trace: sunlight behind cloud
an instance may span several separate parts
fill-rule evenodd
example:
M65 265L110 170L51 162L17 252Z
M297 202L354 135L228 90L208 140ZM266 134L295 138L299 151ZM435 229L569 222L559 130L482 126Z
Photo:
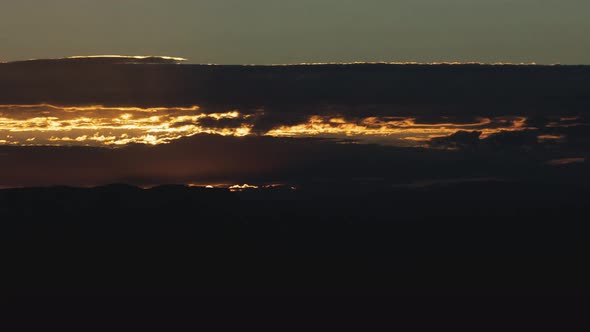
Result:
M166 143L172 140L201 133L216 134L226 136L244 136L250 134L250 126L245 124L235 128L219 128L203 126L198 122L208 119L218 120L227 119L246 119L250 115L242 115L234 110L222 113L208 113L201 112L199 106L166 108L160 107L149 108L129 107L105 107L100 105L75 107L60 107L52 105L2 105L0 109L0 137L5 137L7 144L20 145L65 145L114 146L135 143L156 145Z
M369 117L354 121L350 121L343 118L334 118L318 116L312 116L307 123L291 126L282 126L269 131L266 135L281 137L299 137L303 136L333 138L344 138L357 139L361 141L397 145L421 145L420 142L426 142L433 138L452 135L461 130L476 130L482 132L482 138L503 131L518 131L528 129L525 125L526 117L512 117L480 118L477 122L464 124L450 123L443 123L427 124L417 123L416 118L408 117Z
M313 137L327 139L344 140L351 143L373 143L398 146L420 146L427 147L430 140L453 135L460 131L479 132L482 139L501 132L512 132L536 129L527 124L527 116L476 117L471 120L455 121L444 118L426 121L414 116L382 116L354 117L335 114L331 115L312 115L293 122L278 122L266 130L255 129L258 123L265 121L267 114L264 109L251 110L225 109L205 110L198 106L180 107L110 107L98 105L74 106L65 107L46 104L33 105L0 105L0 144L29 146L52 145L107 146L113 147L135 144L155 145L168 143L174 140L199 134L211 134L225 136L237 136L260 135L274 137L297 138ZM550 123L553 127L578 125L577 119L563 118ZM539 135L539 141L563 141L563 136Z

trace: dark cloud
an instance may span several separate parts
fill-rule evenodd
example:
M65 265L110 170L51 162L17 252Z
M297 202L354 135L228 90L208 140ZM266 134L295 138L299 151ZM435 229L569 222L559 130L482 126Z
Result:
M532 168L542 172L558 172L546 161L575 157L586 158L589 143L590 67L574 66L384 65L251 66L158 65L154 63L176 60L161 58L89 58L0 64L1 144L31 143L27 125L45 134L43 144L55 142L77 144L121 143L130 145L115 149L76 147L1 147L0 186L63 184L91 185L118 182L145 184L233 181L310 181L316 179L384 178L386 183L401 183L442 178L528 176ZM102 105L106 107L71 111L63 106ZM133 145L137 142L160 144L156 146ZM202 135L198 133L218 133L229 137ZM310 139L305 136L326 137L331 139ZM14 133L15 124L25 125ZM59 119L48 119L59 112ZM398 147L383 146L395 142ZM5 105L18 105L14 110Z
M528 126L540 128L544 127L551 123L551 122L556 120L557 119L552 119L546 116L542 115L535 115L528 118L527 117L526 124Z
M35 105L46 103L63 106L100 105L122 107L191 107L198 104L201 113L223 113L236 110L243 115L253 115L240 121L226 119L218 121L211 119L180 121L171 126L200 123L220 128L238 128L244 124L251 125L252 134L262 134L282 126L294 126L307 123L311 117L338 118L374 129L381 125L367 122L367 118L412 118L415 125L451 124L464 131L477 131L511 126L511 122L524 120L523 126L537 128L566 123L588 123L586 113L590 106L590 66L494 66L472 65L399 65L378 64L295 66L250 66L156 65L179 60L174 58L150 57L141 58L129 57L75 58L0 64L0 104ZM42 110L29 109L23 117L48 116L34 113ZM484 119L491 120L484 128L470 125L479 123Z
M524 154L519 151L505 151L501 154L487 150L456 151L415 148L401 148L368 144L343 144L339 141L297 138L278 138L257 136L241 137L209 135L198 135L155 146L131 145L117 149L81 147L26 147L6 146L0 148L0 185L7 187L14 186L65 185L92 185L112 183L130 183L138 185L149 185L171 183L194 184L223 183L307 183L317 181L339 184L348 183L353 179L380 178L383 185L442 179L481 177L508 178L523 178L542 173L549 177L553 175L543 168L545 160L558 159L564 152L549 154L541 151ZM454 144L465 144L474 140L478 133L463 133L454 136Z
M493 134L488 137L483 141L489 146L499 148L503 148L508 147L512 148L529 147L538 144L538 132L534 130L530 131L507 131Z
M242 118L225 118L217 119L208 117L200 119L195 123L201 126L209 128L221 129L226 128L237 128L241 127L245 124L249 124L250 122L249 120ZM176 126L182 126L190 123L177 123Z
M468 132L466 131L458 131L457 133L444 137L440 137L434 138L430 140L430 145L434 147L452 148L465 148L472 147L476 145L480 142L480 137L482 133L477 131Z
M363 108L372 115L406 115L410 112L427 116L436 110L444 115L468 114L472 117L474 111L480 116L522 115L557 108L563 114L585 111L590 100L589 67L577 66L499 66L348 65L296 66L212 66L192 65L170 66L114 65L88 62L78 63L54 61L50 63L32 62L0 64L0 103L35 104L46 102L60 105L101 104L120 106L180 106L208 104L222 104L240 108L272 107L278 111L285 106L303 111L298 105L341 105L357 114ZM330 107L323 107L328 111L335 111ZM341 114L343 109L335 109Z
M461 125L477 123L481 121L481 116L476 114L466 114L462 115L450 114L446 113L449 115L439 115L435 114L417 115L415 123L418 124L452 124Z
M257 117L253 124L253 131L256 133L262 134L267 132L277 127L282 126L291 126L306 123L309 119L311 113L292 111L293 112L280 111L266 110L261 116Z
M499 151L508 149L512 150L527 149L531 149L537 147L543 147L543 143L547 144L547 141L554 143L564 143L561 136L549 136L555 140L548 139L544 140L538 138L543 136L539 130L533 129L534 130L511 131L501 131L490 135L486 137L482 137L482 132L474 131L458 131L457 133L443 137L437 137L430 140L429 145L436 148L465 149L469 149L476 148L488 150L497 150ZM566 143L559 146L565 150L568 150Z

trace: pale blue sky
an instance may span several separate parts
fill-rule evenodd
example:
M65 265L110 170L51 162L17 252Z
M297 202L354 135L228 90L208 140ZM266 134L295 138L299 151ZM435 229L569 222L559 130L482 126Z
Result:
M590 1L586 0L301 0L293 1L271 0L7 0L2 0L0 7L0 61L96 54L166 55L187 57L192 63L217 63L221 64L374 61L462 61L590 64Z

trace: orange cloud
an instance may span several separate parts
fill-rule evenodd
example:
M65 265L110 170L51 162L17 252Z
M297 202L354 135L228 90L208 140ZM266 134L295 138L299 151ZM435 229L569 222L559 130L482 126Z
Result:
M211 113L205 111L198 106L182 107L108 107L99 105L64 107L46 104L37 105L0 105L0 144L11 145L73 145L96 146L121 146L131 144L148 144L152 145L165 144L177 139L198 134L212 134L226 136L235 136L262 135L274 137L313 137L333 139L346 139L360 142L404 146L422 146L434 138L450 136L460 131L480 131L482 139L501 132L534 129L526 125L527 117L521 116L480 117L466 123L457 123L441 118L440 122L422 123L417 117L387 116L372 116L361 118L351 118L338 115L314 115L289 125L280 123L264 132L254 131L256 121L265 115L263 109L253 113L244 113L236 109L221 110ZM537 138L541 141L562 139L548 135L542 135Z
M73 107L62 107L51 105L43 104L39 105L0 105L0 135L7 144L24 145L83 145L98 146L102 145L113 146L135 143L148 144L164 144L176 139L202 133L216 134L226 136L244 136L250 134L251 126L245 124L236 128L213 128L200 125L199 121L206 119L220 120L225 119L245 119L250 115L243 115L234 110L221 113L207 113L201 112L199 106L167 108L163 107L146 108L134 107L105 107L101 105Z

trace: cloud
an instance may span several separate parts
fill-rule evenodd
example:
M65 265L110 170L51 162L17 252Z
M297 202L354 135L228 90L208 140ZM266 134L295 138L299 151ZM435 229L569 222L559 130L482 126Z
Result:
M480 142L480 137L482 134L482 132L474 131L470 132L466 131L459 131L455 133L448 136L432 138L429 142L431 146L436 147L441 147L451 149L455 149L472 147L476 145Z
M529 130L525 131L504 131L490 135L490 136L483 141L489 146L500 148L505 147L515 148L531 146L538 144L538 132L534 130Z
M116 146L134 143L155 144L164 144L176 139L202 133L243 136L249 134L251 125L245 120L251 116L241 114L235 110L222 113L210 113L202 111L199 106L183 107L157 107L151 108L129 107L106 107L98 105L66 107L43 104L41 105L0 105L0 137L5 137L7 144L22 145L79 145Z
M95 55L93 56L75 56L63 58L49 59L33 59L24 61L12 62L15 63L24 63L49 65L56 64L97 64L101 65L120 64L178 64L187 61L186 59L178 57L162 56L136 56L114 55Z
M0 165L0 186L62 184L88 185L123 182L145 185L167 183L244 183L324 180L339 181L375 176L387 183L403 183L441 179L533 176L531 169L547 172L560 172L560 168L547 166L546 162L576 156L587 158L590 120L586 114L590 106L590 68L582 66L432 66L380 64L366 65L268 66L132 65L125 61L148 63L158 59L113 57L109 58L85 58L0 64ZM177 60L162 58L163 62Z
M226 105L218 105L175 107L106 106L98 105L72 106L59 106L47 104L33 105L0 105L0 137L2 144L23 145L71 145L116 146L135 143L152 144L165 144L177 139L203 133L235 136L258 135L278 137L313 137L402 146L431 146L459 148L458 142L451 144L461 132L478 131L482 139L492 137L491 142L502 138L492 138L502 133L540 130L537 140L558 136L564 138L553 142L566 143L564 131L574 132L579 126L583 127L586 120L581 117L569 118L553 117L538 128L524 116L500 116L496 117L423 115L423 109L413 115L407 111L396 116L382 114L395 113L389 105L370 105L349 109L339 105L306 105L299 108L291 105L281 109L277 106L239 109Z
M577 163L583 163L585 162L585 158L581 157L576 157L572 158L564 158L551 160L547 162L548 165L555 166L567 165Z
M25 145L76 145L117 146L133 143L164 144L176 139L202 133L239 136L260 135L283 137L316 137L340 139L350 139L366 142L395 145L419 145L434 137L446 137L462 130L479 130L484 137L503 131L518 131L531 129L523 125L526 119L522 117L505 117L491 118L473 117L457 120L441 117L437 123L434 118L424 121L414 117L392 116L375 116L363 117L337 113L343 109L327 112L324 105L315 111L322 115L314 114L312 109L284 111L262 108L256 110L193 106L183 107L110 107L98 105L76 106L58 106L46 104L33 105L0 105L0 136L6 144Z
M534 112L542 114L541 110L560 108L559 113L565 116L586 109L590 88L587 83L590 68L582 66L417 66L381 64L361 65L284 66L280 67L258 66L211 66L199 65L159 66L111 65L91 62L99 58L85 58L77 60L92 61L83 65L72 63L72 59L61 61L10 63L0 64L0 81L6 86L0 92L0 104L32 104L49 103L59 105L100 104L115 106L177 106L219 104L230 104L239 109L263 106L279 110L286 105L342 105L349 107L368 105L390 105L402 113L406 109L424 109L429 113L473 114L475 108L478 116L515 115ZM114 58L117 62L123 58Z
M17 186L74 185L87 186L114 183L128 183L145 186L170 183L189 184L235 183L255 185L269 183L305 184L319 182L343 185L357 179L380 178L380 185L407 183L440 179L475 178L524 178L542 175L545 180L552 177L551 171L544 168L543 160L556 159L568 152L549 154L543 151L533 151L526 155L519 151L506 150L502 153L484 149L471 151L406 148L369 144L342 144L338 141L308 138L286 138L262 136L247 136L243 137L200 134L192 137L182 138L163 145L132 144L117 149L74 146L0 146L0 185L6 187Z

